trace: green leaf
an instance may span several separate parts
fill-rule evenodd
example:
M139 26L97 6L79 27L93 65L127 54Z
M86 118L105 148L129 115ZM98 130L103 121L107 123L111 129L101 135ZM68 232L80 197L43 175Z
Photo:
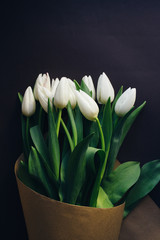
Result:
M52 171L49 164L49 157L48 150L46 145L42 134L39 126L38 125L33 127L30 130L31 137L34 144L43 161L43 164L47 172L47 174L52 181L53 181L55 186L56 186L57 189L58 187L58 183L56 177Z
M101 151L101 149L96 148L92 147L88 147L88 149L87 149L85 157L87 165L86 167L87 167L86 171L89 172L90 172L95 175L96 174L98 169L96 169L97 166L95 164L95 154L99 151ZM99 165L98 166L99 168Z
M44 195L48 195L47 194L46 190L41 182L39 182L39 180L33 176L29 174L28 169L28 167L26 163L22 161L20 161L18 170L17 175L20 180L27 186L37 192Z
M52 110L54 118L54 120L57 127L58 118L59 114L59 110L61 109L56 108L54 104L54 97L52 100Z
M38 117L37 122L36 120L34 125L40 124L39 125L42 132L44 131L45 118L46 114L41 105L39 104L40 105L38 111L36 112L37 114L37 119ZM37 109L37 105L38 105L37 103L36 107Z
M68 142L70 146L71 152L74 150L74 144L70 134L67 127L64 122L62 118L61 121L61 123L65 132L66 135L65 135L67 138ZM62 150L62 155L64 151L65 150ZM67 139L64 139L65 143L66 141L65 140Z
M93 147L97 147L99 142L99 130L97 124L97 122L95 121L90 121L86 119L86 118L82 116L83 122L83 131L84 137L90 135L92 133L94 133L93 137L90 142L90 146Z
M61 165L60 170L60 176L61 182L64 182L66 178L67 165L69 157L71 153L74 149L74 145L71 137L69 132L71 128L70 121L67 122L67 127L61 118L62 127L63 125L64 129L64 133L62 134L63 138L62 155ZM63 184L61 184L59 192L60 198L61 200L61 188Z
M60 177L61 181L60 185L59 192L60 201L63 201L63 193L65 190L64 191L65 185L65 184L67 176L67 172L68 168L67 170L68 163L71 153L71 152L69 149L63 156L61 164L60 173Z
M145 105L147 103L145 102L136 109L132 112L126 120L124 125L123 126L123 133L121 135L120 142L120 146L121 146L125 138L133 123Z
M30 123L29 125L30 119L29 117L25 117L21 112L21 121L22 135L23 149L25 161L27 162L28 160L30 150L31 142L29 131ZM23 98L23 96L19 93L18 92L18 97L20 101L21 105L22 104Z
M99 208L110 208L114 206L110 200L108 196L105 191L104 191L102 187L100 187L98 196L97 200L97 204L96 207Z
M121 86L112 104L112 112L114 112L115 106L117 101L122 94L123 92L123 86Z
M95 157L95 161L96 169L98 169L96 177L92 191L90 200L90 204L89 205L93 207L96 207L97 203L98 193L99 195L99 190L103 175L104 164L105 160L105 152L103 150L99 150L98 152L97 150Z
M71 125L73 136L74 142L74 146L78 145L77 144L77 130L75 121L72 108L70 102L67 104L67 110L69 117Z
M26 118L22 113L21 116L21 121L22 135L23 149L25 161L26 163L28 160L30 149L29 145L27 144L26 133Z
M23 100L23 97L18 91L18 97L20 101L21 104Z
M30 130L31 137L34 144L37 150L43 159L45 159L46 163L47 161L49 165L49 157L48 150L46 144L44 140L44 138L41 131L39 126L38 125L33 127Z
M79 105L76 105L75 110L75 121L77 132L77 143L79 143L83 138L83 120L81 112L78 106Z
M28 117L24 120L26 120L26 124L25 127L26 125L25 133L26 143L25 141L26 145L26 146L28 149L30 151L32 143L30 135L30 125L31 125L30 121L30 117Z
M123 87L122 85L116 96L112 105L112 115L113 127L114 129L117 124L119 118L115 112L115 106L117 101L122 94L123 92Z
M76 88L76 90L79 90L77 91L81 90L81 86L79 84L75 79L74 81Z
M22 114L21 115L21 120L22 134L23 150L26 163L28 160L30 149L30 148L32 144L30 136L29 129L31 125L32 121L32 117L27 117ZM19 93L18 92L18 97L20 101L21 105L22 104L23 98L23 96Z
M94 134L91 134L81 141L75 148L73 152L72 152L68 161L66 175L66 181L61 183L64 186L61 186L61 190L63 201L68 203L75 204L78 196L82 187L83 183L84 183L85 171L86 166L85 155L86 152L90 141L93 135Z
M57 181L59 180L59 176L60 162L60 150L59 143L57 135L55 122L53 114L50 103L48 100L48 145L50 161L51 168L55 176Z
M85 179L83 186L79 195L77 201L78 204L88 206L89 204L89 199L90 199L93 186L96 176L98 167L100 166L95 166L95 157L96 153L100 150L101 152L101 149L90 147L88 147L88 148L85 155L86 166Z
M90 121L89 130L89 134L94 133L94 135L90 142L90 146L96 148L98 146L99 140L99 131L98 126L96 122L97 121Z
M110 97L105 105L104 112L103 111L102 127L103 132L104 136L105 144L105 148L106 152L108 152L110 147L110 145L112 134L112 115L111 106Z
M36 101L36 110L34 114L31 118L31 125L32 127L36 125L40 125L39 126L42 132L44 131L45 122L45 118L47 114L46 113L43 109L40 103L38 102L40 101Z
M140 175L140 167L138 162L131 161L122 164L113 171L111 173L106 180L102 182L102 186L104 190L108 196L111 202L114 204L121 200L124 195L135 183L138 179Z
M125 202L126 200L125 211L124 216L127 216L132 209L137 205L137 203L151 191L152 191L155 186L157 185L160 180L160 159L159 159L147 163L143 165L140 176L138 180L131 190L129 192L126 197Z
M63 156L61 164L60 174L61 180L62 182L66 180L66 176L67 172L66 174L67 169L67 166L68 160L71 154L71 151L70 150L66 150L65 154Z
M104 104L100 104L99 107L99 111L98 118L102 126L103 114L105 105Z
M83 80L81 82L81 90L88 94L91 98L92 96L92 91L89 90L89 89Z
M40 183L41 181L46 190L47 194L47 196L52 197L50 198L58 199L56 192L54 192L54 186L51 185L49 181L48 176L46 174L45 169L42 162L40 157L39 157L37 152L35 148L33 147L32 146L31 151L29 157L28 165L28 169L30 174L35 177L39 180Z
M121 119L119 121L116 127L113 132L111 142L110 150L107 163L107 166L104 177L105 179L107 176L112 170L114 166L115 161L120 148L128 132L136 118L139 114L145 105L146 102L145 102L133 111L131 110Z

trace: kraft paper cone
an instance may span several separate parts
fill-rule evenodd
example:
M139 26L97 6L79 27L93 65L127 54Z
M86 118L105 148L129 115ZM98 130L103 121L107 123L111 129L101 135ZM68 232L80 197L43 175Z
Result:
M73 205L57 201L49 198L34 191L22 183L17 176L18 167L21 158L19 158L15 165L15 173L19 191L21 201L28 234L29 240L118 240L123 214L124 204L111 208L106 209L88 207Z
M160 210L159 208L149 196L146 196L127 217L123 220L120 235L119 240L129 240L127 239L134 240L144 240L142 239L149 240L160 240Z

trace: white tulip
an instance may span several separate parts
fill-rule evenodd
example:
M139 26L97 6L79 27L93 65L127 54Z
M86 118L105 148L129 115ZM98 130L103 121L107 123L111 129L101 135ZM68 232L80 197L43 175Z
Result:
M46 74L39 74L39 75L36 82L34 90L34 96L35 94L37 101L38 99L43 109L47 112L48 112L48 100L49 98L50 102L52 108L52 100L55 94L56 90L57 87L59 83L59 79L58 78L54 79L56 80L52 79L52 85L50 85L50 78L48 73Z
M92 97L95 101L95 88L93 82L93 81L90 75L88 76L85 75L82 79L87 86L88 88L92 93Z
M69 90L68 88L69 92L69 100L67 100L71 102L70 103L73 110L76 106L76 102L77 103L76 97L74 91L76 90L73 90L69 85Z
M29 86L26 90L24 94L23 100L22 103L22 111L23 115L27 116L28 117L32 116L35 112L36 108L36 103L33 93L32 88Z
M75 83L69 78L67 78L69 86L73 89L71 90L75 90L76 88Z
M68 101L70 101L72 109L74 109L76 105L77 101L76 102L76 97L74 92L76 89L75 83L71 80L72 79L67 78L68 84L69 97Z
M36 100L40 100L38 98L38 87L41 86L45 87L46 89L50 90L51 86L50 85L50 78L48 73L44 74L39 74L36 80L36 82L34 88L34 95Z
M47 88L40 86L38 88L38 98L41 105L45 112L48 112L48 100L49 98L50 102L52 108L52 99L53 99L51 91L50 92Z
M117 115L121 117L125 115L133 106L135 102L136 98L136 89L134 88L128 88L119 98L116 103L115 107L115 111Z
M111 102L115 99L114 98L115 95L113 87L109 79L105 73L103 72L99 77L97 85L97 99L100 104L105 104L108 100L110 96Z
M94 120L97 118L99 111L98 105L97 104L94 100L93 98L92 98L87 94L83 91L81 90L79 91L75 90L75 94L77 99L78 105L80 109L80 110L85 117L86 118L89 120L93 121Z
M68 103L69 99L69 92L68 81L66 77L63 77L61 78L55 93L54 100L54 105L58 108L62 109L66 107Z
M59 83L59 79L58 78L54 79L56 80L52 79L52 83L51 87L52 99L54 97L57 87Z

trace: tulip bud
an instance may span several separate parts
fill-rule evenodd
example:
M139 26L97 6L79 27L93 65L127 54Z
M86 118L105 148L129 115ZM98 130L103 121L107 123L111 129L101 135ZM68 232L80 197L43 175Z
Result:
M58 78L54 79L56 80L52 79L52 84L51 89L52 97L54 97L57 87L59 83L59 79Z
M105 73L103 72L100 76L98 80L97 89L97 99L100 104L105 104L108 100L110 96L111 102L114 100L114 90L112 85L109 79Z
M76 90L73 90L69 85L69 90L68 88L69 92L69 100L71 104L71 108L74 109L76 107L76 103L77 103L76 97L74 91Z
M128 88L119 98L116 103L115 107L115 111L118 116L123 117L133 106L135 102L136 98L136 89L134 88Z
M35 112L36 108L36 103L33 93L32 88L29 86L26 90L24 94L23 100L22 103L22 111L23 115L27 116L28 117L32 116Z
M94 100L93 98L92 98L87 94L83 91L81 90L79 91L75 90L75 94L77 99L78 105L80 109L80 110L85 117L86 118L89 120L93 121L94 120L97 118L99 111L98 105L97 104Z
M95 101L95 88L93 82L93 81L90 75L88 76L85 75L82 79L88 88L92 93L92 97Z
M69 92L68 81L66 77L62 77L59 83L55 93L54 101L54 105L58 108L62 109L66 107L68 103L69 99Z
M72 90L76 90L76 87L74 82L69 78L67 78L69 86L70 86Z
M52 108L52 100L54 96L53 93L46 88L39 85L38 88L38 98L41 105L45 112L48 112L48 99L50 100L50 104Z
M34 95L36 100L38 100L38 87L41 86L42 86L48 89L49 91L50 89L50 78L48 73L44 74L39 74L36 80L36 82L34 88Z

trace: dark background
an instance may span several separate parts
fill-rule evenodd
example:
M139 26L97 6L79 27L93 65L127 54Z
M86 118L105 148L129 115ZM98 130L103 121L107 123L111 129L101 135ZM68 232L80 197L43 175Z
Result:
M116 93L122 84L125 89L129 87L137 87L137 97L136 106L140 105L145 99L148 102L145 108L134 124L127 137L119 154L119 161L137 160L143 163L160 158L159 142L160 126L160 115L159 111L160 97L160 18L160 1L128 1L116 1L112 0L108 1L72 1L30 2L26 1L16 2L7 2L1 6L1 67L1 83L0 92L1 114L0 118L1 148L1 178L0 182L1 186L1 192L0 217L2 221L1 227L5 232L5 239L27 239L25 226L13 169L16 160L22 151L21 140L20 112L17 94L18 90L23 94L28 85L33 86L36 78L38 74L48 72L52 78L66 76L79 81L85 75L91 75L96 85L99 76L103 71L108 75L116 91ZM152 191L151 196L156 203L160 206L160 184Z

